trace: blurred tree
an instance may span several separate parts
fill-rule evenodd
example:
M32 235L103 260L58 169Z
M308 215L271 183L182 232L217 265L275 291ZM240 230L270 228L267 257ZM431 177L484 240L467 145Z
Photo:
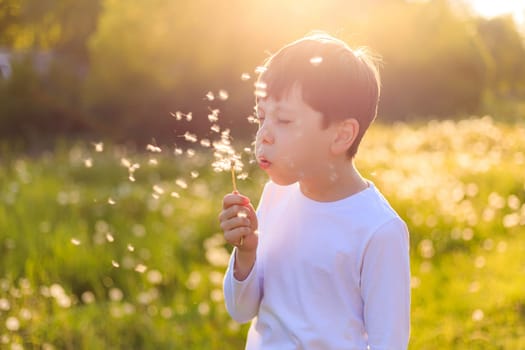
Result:
M478 19L478 29L480 38L489 52L493 69L490 76L490 90L501 97L519 95L525 93L525 55L524 38L521 37L511 16L504 16L491 19Z
M412 116L439 115L450 115L475 111L481 100L486 83L486 56L469 21L456 16L446 0L437 0L429 2L414 2L383 7L372 24L368 28L372 45L378 47L384 61L383 81L384 86L381 104L384 117L398 119Z

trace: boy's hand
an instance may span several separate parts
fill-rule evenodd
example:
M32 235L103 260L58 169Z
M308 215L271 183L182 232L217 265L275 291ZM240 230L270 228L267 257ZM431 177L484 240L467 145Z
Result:
M255 252L258 244L258 237L256 233L258 225L256 214L254 209L248 197L241 195L237 192L225 195L223 202L223 209L219 216L220 225L223 231L226 241L237 247L239 253L246 252Z
M247 278L254 264L256 257L256 250L258 243L258 236L256 233L258 226L256 214L254 209L250 202L249 198L239 194L238 191L225 196L223 200L223 209L219 216L220 225L223 231L225 240L237 248L234 269L234 277L241 281Z

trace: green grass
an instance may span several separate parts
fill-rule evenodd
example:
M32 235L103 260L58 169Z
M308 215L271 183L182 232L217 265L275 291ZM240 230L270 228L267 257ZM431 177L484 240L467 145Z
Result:
M213 173L211 150L198 146L194 157L173 154L173 149L166 148L160 153L135 152L111 146L98 153L90 144L58 145L54 152L32 157L12 153L4 146L0 159L0 348L51 349L242 349L247 327L231 321L224 308L221 291L222 277L230 249L221 238L217 217L223 195L232 190L229 173ZM408 223L411 232L412 296L412 331L410 349L525 349L525 296L522 291L525 271L525 125L496 124L489 118L456 122L446 121L414 126L402 124L392 126L374 125L360 149L357 164L364 176L374 181ZM266 177L252 165L245 165L249 178L238 182L239 189L256 203ZM122 157L141 166L134 173L136 181L130 181ZM185 189L176 184L176 179L184 179L189 186ZM197 171L199 175L192 179L191 171ZM91 159L91 167L86 166L86 159Z

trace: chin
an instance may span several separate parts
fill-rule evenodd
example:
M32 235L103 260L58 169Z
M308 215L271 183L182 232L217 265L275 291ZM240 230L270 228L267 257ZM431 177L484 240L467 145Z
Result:
M299 180L295 178L286 178L275 176L271 176L271 175L269 176L272 182L278 185L283 186L287 186L293 184Z

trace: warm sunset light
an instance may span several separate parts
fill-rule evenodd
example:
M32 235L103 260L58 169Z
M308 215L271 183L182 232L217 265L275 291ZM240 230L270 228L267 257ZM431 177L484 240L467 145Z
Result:
M525 25L525 2L518 0L467 0L475 11L481 15L487 17L493 17L502 15L507 14L511 14L520 25Z
M306 349L389 349L420 350L525 349L525 49L525 0L166 0L144 1L92 0L0 0L0 349L86 350L91 349L244 349L251 334L252 344L284 338L289 344L274 349L300 347ZM327 338L362 342L355 346L329 346ZM346 152L363 138L354 159ZM408 347L386 344L398 334L397 342ZM227 276L252 278L238 283ZM316 33L319 42L305 35Z

